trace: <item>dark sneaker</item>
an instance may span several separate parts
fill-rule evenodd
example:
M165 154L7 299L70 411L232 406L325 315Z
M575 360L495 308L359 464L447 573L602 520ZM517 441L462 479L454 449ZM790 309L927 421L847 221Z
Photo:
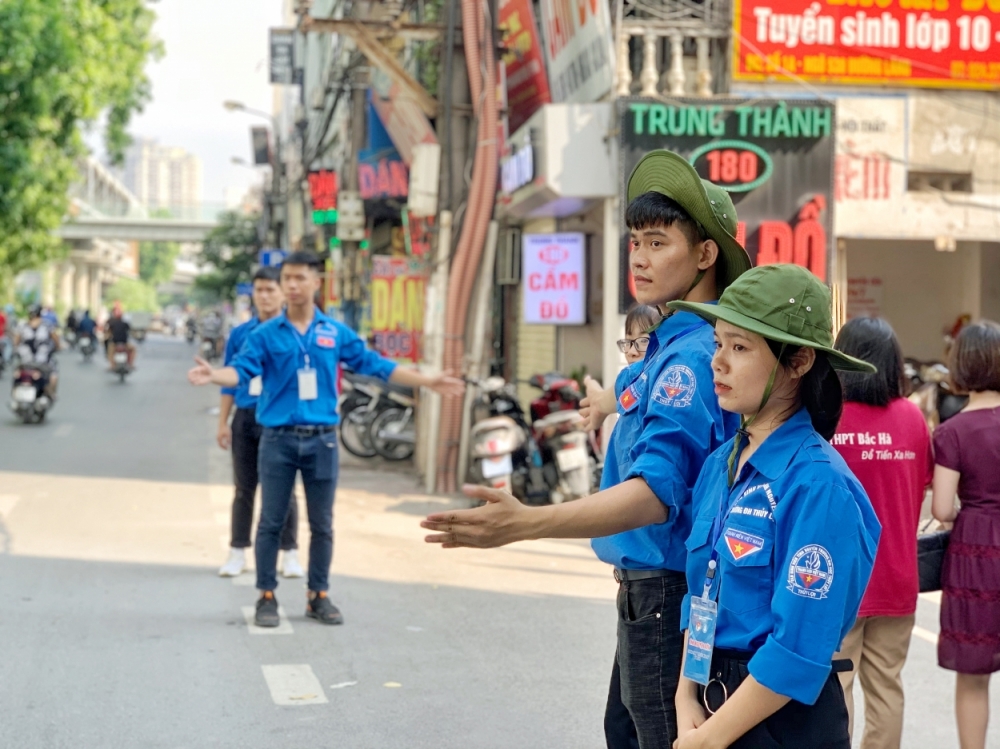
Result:
M343 624L343 616L337 607L326 596L322 597L317 596L307 602L306 616L317 620L321 623L331 625L338 625Z
M278 602L274 596L268 597L261 597L256 604L255 621L255 625L261 627L278 627L280 623L280 619L278 611Z

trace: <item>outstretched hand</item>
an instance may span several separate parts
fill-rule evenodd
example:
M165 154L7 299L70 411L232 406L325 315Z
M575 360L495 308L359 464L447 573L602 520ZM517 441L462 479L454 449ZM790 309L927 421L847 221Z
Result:
M209 363L200 357L195 356L194 359L197 365L188 371L188 379L191 384L198 386L208 385L212 383L212 374L213 370Z
M451 511L429 515L420 526L438 533L424 537L426 542L442 544L442 548L494 548L530 537L527 523L531 510L506 491L483 486L466 484L462 490L467 496L486 502L483 506L471 509Z
M455 373L451 370L446 370L435 377L428 387L438 393L444 396L460 396L464 394L465 390L465 383L461 379L454 376Z
M584 420L584 431L598 431L607 415L603 411L601 401L606 392L596 380L588 375L583 378L587 396L580 401L579 413Z

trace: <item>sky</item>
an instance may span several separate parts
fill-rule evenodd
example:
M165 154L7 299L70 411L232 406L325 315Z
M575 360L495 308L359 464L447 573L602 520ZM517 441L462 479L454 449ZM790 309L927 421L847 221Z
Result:
M224 202L226 188L237 189L239 194L262 178L260 170L232 164L233 155L251 161L249 128L253 125L265 125L265 120L239 112L229 112L221 106L224 100L235 100L266 112L272 111L272 87L268 82L268 28L281 25L283 0L159 0L150 6L158 16L153 32L165 45L164 57L146 67L152 83L152 100L141 114L134 117L129 129L132 136L151 138L166 146L179 146L201 158L204 172L203 196L206 202Z

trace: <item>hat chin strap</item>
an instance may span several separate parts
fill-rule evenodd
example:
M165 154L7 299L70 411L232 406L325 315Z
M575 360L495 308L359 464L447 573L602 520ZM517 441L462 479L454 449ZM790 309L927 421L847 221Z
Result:
M687 296L701 283L707 273L707 269L703 270L699 270L694 280L686 292L680 298L681 301L686 300ZM675 314L676 310L667 309L663 314L661 322Z
M771 397L777 372L781 361L788 344L783 343L775 365L771 372L763 394L762 400L757 412L748 418L745 415L741 416L741 425L736 434L732 450L727 463L728 473L728 485L731 490L735 482L737 461L739 455L742 451L744 437L749 441L749 428L756 420L765 407Z

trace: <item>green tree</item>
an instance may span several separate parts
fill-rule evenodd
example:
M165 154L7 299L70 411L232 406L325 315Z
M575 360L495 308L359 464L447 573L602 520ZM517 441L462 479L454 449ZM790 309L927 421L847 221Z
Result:
M142 281L128 278L119 278L108 290L105 295L105 299L109 306L115 302L120 302L124 311L131 312L135 311L156 312L160 310L155 289Z
M180 251L179 243L173 242L154 241L156 242L142 242L139 246L139 275L141 280L154 288L171 280L173 276L175 261Z
M75 160L85 152L80 129L105 116L104 140L107 153L118 163L129 140L126 130L130 117L150 99L150 84L144 70L147 60L163 51L151 34L155 14L140 0L1 0L0 5L0 251L0 286L19 271L40 265L61 253L61 241L53 234L68 210L67 189L76 177Z
M195 280L195 288L212 293L223 299L235 299L236 284L250 281L260 248L257 231L260 216L256 214L248 215L237 212L226 212L219 215L219 225L208 234L202 246L201 261L213 268L210 272L198 276Z

